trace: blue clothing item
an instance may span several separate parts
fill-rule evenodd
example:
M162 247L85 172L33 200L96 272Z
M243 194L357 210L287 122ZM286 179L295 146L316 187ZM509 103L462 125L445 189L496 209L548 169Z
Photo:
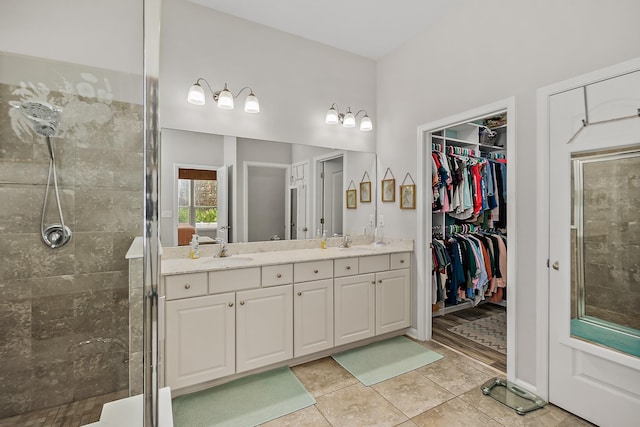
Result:
M458 242L453 239L449 239L446 243L447 250L449 254L451 262L449 266L449 279L447 289L447 295L445 303L449 305L456 305L458 302L458 287L467 281L466 280L462 262L462 256Z
M507 202L507 166L506 164L500 163L499 165L501 169L502 181L502 192L503 190L502 197L503 198L505 205Z

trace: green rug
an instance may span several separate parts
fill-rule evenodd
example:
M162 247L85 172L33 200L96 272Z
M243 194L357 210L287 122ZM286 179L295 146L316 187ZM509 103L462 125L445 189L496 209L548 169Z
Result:
M408 372L431 363L444 357L403 336L399 336L383 341L374 343L331 356L363 384L369 386Z
M174 427L195 427L228 426L238 427L258 425L315 404L315 400L298 380L288 367L284 367L242 378L229 383L198 392L178 397L172 400Z

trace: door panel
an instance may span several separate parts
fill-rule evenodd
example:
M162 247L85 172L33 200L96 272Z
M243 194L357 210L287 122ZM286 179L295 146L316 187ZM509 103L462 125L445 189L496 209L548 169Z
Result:
M636 114L626 109L630 97L634 97L636 108L640 103L640 88L634 89L627 79L623 83L607 81L596 83L586 91L589 102L585 102L585 91L581 88L560 93L550 97L549 149L550 253L549 300L549 398L551 402L601 426L636 426L640 405L640 360L634 354L640 341L633 338L637 325L640 290L640 223L636 220L640 204L640 154L640 134L640 119L629 119L582 127L586 104L591 112L589 122ZM621 97L620 84L630 90ZM627 339L626 346L617 344L621 337Z

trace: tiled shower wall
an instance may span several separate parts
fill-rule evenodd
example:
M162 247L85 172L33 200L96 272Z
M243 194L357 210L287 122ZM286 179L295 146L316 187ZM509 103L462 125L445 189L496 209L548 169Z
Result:
M142 105L104 99L104 93L91 97L85 81L72 95L52 92L45 98L63 101L62 136L54 139L64 218L74 235L65 247L50 249L41 242L40 221L49 161L49 157L44 138L20 127L9 102L25 98L18 85L0 84L0 308L0 418L128 388L128 342L129 336L128 265L125 254L134 237L142 232L143 171L142 142ZM52 187L49 199L47 223L59 223Z
M640 303L640 224L637 217L640 210L640 155L630 158L589 163L584 165L584 233L586 313L591 316L627 326L640 330L640 317L637 310Z

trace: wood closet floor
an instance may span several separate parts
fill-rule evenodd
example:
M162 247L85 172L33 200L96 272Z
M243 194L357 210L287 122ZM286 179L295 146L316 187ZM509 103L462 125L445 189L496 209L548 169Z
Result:
M480 361L505 373L507 368L507 359L506 355L468 339L448 331L449 328L468 322L491 316L502 312L506 312L506 308L494 304L486 303L478 306L447 314L433 318L432 340L450 347L476 360Z

